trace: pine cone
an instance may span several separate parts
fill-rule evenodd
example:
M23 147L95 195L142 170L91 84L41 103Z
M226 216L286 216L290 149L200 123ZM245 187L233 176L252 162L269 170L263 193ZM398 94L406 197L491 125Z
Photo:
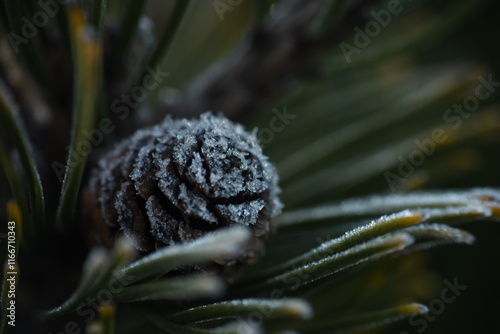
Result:
M204 113L198 120L174 120L169 117L160 125L136 132L132 137L124 141L102 159L91 174L89 185L84 191L83 202L88 218L92 238L104 245L111 246L117 234L122 233L135 239L138 250L148 252L158 248L188 241L225 226L242 224L251 228L253 237L246 247L244 256L237 262L249 262L261 254L264 238L270 233L270 219L280 212L282 206L277 196L280 191L277 185L277 173L263 153L254 133L248 133L239 125L233 123L224 117Z

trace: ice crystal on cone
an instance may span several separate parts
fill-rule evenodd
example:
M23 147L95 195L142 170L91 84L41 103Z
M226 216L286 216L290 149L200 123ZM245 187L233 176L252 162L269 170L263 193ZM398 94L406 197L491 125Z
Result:
M254 236L247 246L244 262L252 259L261 252L263 238L270 232L270 219L280 212L281 204L277 196L279 192L276 171L263 154L255 134L247 132L240 126L223 117L205 113L200 118L191 120L167 118L163 123L152 128L140 130L100 160L98 167L93 171L89 185L84 194L84 203L90 213L92 236L101 243L111 246L116 234L122 231L125 235L136 239L138 249L145 252L198 238L208 232L227 226L240 224L251 228Z

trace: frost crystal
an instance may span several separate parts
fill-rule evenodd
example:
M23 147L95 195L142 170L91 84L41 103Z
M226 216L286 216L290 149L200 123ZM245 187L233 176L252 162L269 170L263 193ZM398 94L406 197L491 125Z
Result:
M276 171L263 154L254 133L247 132L240 126L223 117L206 113L194 120L175 120L168 118L161 124L149 129L141 130L120 144L100 161L98 167L93 170L89 184L84 193L84 203L90 215L95 239L110 246L117 232L137 239L137 246L141 251L148 252L160 247L189 241L217 228L239 223L252 229L254 237L248 253L260 253L258 247L262 247L262 239L270 232L269 220L279 213L282 205L279 201Z

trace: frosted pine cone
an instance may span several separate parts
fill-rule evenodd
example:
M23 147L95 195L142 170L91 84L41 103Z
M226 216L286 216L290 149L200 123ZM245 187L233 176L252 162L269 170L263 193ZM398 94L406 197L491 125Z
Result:
M226 226L241 224L251 228L254 236L247 246L244 257L238 261L247 262L261 253L263 239L267 236L270 230L270 219L280 212L281 204L277 196L279 192L276 171L263 154L254 133L248 133L239 125L233 123L224 117L206 113L194 120L175 120L168 118L160 125L136 132L132 137L124 141L102 159L97 168L92 171L89 184L84 192L83 201L91 225L92 237L100 243L108 246L112 245L118 232L134 238L140 251L145 252L198 238L206 233Z

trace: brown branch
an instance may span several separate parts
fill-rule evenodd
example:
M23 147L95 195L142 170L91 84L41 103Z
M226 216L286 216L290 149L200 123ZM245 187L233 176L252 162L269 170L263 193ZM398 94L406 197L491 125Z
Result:
M189 116L198 115L208 110L221 111L231 119L240 121L255 117L258 111L286 92L298 81L315 76L318 71L316 59L327 49L333 46L353 32L353 27L364 22L365 18L363 12L367 5L375 1L350 1L345 7L340 19L322 36L315 33L314 28L326 9L328 1L320 0L291 0L284 1L285 11L279 18L275 19L269 16L252 32L241 43L230 56L217 63L197 78L186 88L184 96L180 103L173 106L169 112L176 115Z

